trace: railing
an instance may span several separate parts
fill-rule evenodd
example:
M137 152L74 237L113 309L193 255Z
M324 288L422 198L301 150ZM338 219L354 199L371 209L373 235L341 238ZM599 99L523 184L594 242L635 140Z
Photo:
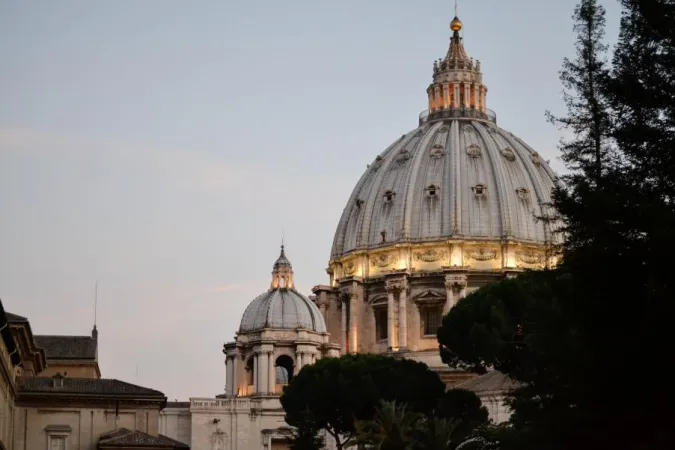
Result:
M419 115L419 122L418 127L430 120L435 120L453 118L473 118L485 120L486 119L496 124L497 122L497 116L495 111L488 109L486 114L483 113L471 108L460 108L456 109L444 109L430 114L428 109L423 111Z

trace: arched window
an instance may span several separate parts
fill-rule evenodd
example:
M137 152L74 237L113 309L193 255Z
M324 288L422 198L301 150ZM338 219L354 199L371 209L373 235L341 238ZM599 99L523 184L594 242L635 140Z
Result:
M379 300L375 300L372 304L373 312L375 320L375 338L376 342L380 343L388 341L388 320L387 299L381 299Z
M293 377L293 369L294 363L291 357L287 355L281 355L276 359L275 366L276 381L274 382L278 385L287 385Z

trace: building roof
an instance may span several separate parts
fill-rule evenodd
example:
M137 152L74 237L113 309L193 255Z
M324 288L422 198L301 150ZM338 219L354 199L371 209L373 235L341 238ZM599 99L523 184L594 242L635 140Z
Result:
M36 346L44 349L48 360L53 360L62 359L66 360L81 359L88 359L95 360L97 355L97 340L89 336L67 336L45 335L34 335Z
M20 393L58 393L91 395L108 396L132 396L166 398L162 392L114 379L66 378L59 378L62 382L62 386L55 382L55 378L41 377L24 377L19 379L18 385Z
M478 395L485 394L506 393L515 389L521 386L521 383L511 378L507 375L498 371L494 370L482 375L471 379L455 387L468 390L475 392Z
M251 332L266 329L290 329L294 330L300 328L322 333L327 331L325 322L319 309L313 302L292 288L271 289L254 299L248 306L243 314L239 332Z
M6 312L6 315L9 323L17 323L28 322L28 318L21 316L8 312Z
M136 447L141 447L151 449L190 449L188 445L162 435L156 436L152 436L146 433L139 431L132 431L125 428L121 428L101 435L98 446L99 448Z

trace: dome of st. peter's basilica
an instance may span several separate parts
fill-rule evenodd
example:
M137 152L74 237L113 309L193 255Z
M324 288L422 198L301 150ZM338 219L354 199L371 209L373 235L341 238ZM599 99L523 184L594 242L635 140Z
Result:
M404 134L373 159L356 185L343 211L334 237L329 264L330 284L313 288L317 302L324 312L331 341L340 343L344 352L390 352L420 360L441 371L448 371L440 361L435 335L443 314L468 293L488 283L524 270L543 268L556 263L549 250L557 239L551 228L549 206L556 176L539 154L515 135L497 126L495 113L487 108L487 88L483 83L481 63L467 56L460 33L462 24L456 16L451 23L452 37L445 57L433 63L433 80L427 89L428 109L420 115L418 128Z

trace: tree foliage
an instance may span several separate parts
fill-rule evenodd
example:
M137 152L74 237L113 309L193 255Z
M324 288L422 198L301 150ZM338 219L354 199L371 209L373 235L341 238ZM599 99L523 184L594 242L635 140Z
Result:
M394 400L401 404L405 404L408 410L421 413L429 413L434 409L445 388L438 375L422 363L379 355L361 354L351 354L336 358L325 358L310 366L303 368L284 390L281 400L282 405L286 413L286 422L292 426L300 426L309 411L318 428L326 430L335 440L339 450L353 437L355 431L355 422L361 420L372 420L380 401Z
M461 301L444 320L438 336L445 362L479 372L495 367L523 384L508 399L514 411L509 426L491 429L491 440L504 448L532 448L563 449L586 447L624 449L675 448L675 413L657 407L675 398L675 387L660 362L675 352L675 340L668 335L675 316L675 284L665 255L675 254L675 128L675 0L620 0L623 10L619 40L610 67L606 67L603 42L604 12L595 0L582 0L574 15L577 44L576 58L564 61L561 76L568 112L565 118L550 117L572 136L560 146L569 172L554 193L553 205L563 218L565 241L562 251L562 264L554 270L527 274L482 289Z

